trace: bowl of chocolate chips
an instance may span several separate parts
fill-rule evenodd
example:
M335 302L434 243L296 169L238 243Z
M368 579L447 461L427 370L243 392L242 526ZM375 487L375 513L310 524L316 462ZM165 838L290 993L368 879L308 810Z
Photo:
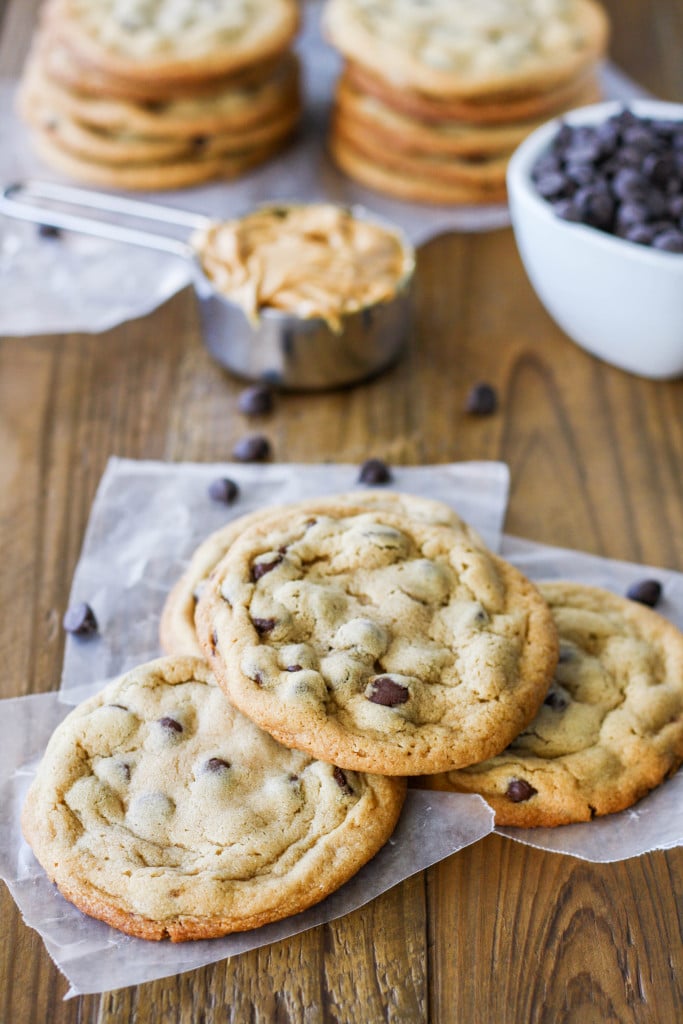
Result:
M683 105L640 99L629 104L605 103L578 109L537 129L516 149L508 169L508 189L512 222L519 251L531 282L549 314L572 339L594 355L629 372L655 379L683 376Z

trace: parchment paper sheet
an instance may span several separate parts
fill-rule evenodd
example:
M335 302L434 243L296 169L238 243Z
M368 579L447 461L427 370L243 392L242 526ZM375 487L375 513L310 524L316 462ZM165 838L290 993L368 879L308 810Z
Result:
M0 217L0 271L4 285L0 292L0 335L23 335L77 332L97 333L153 310L192 280L192 266L181 259L130 246L65 233L60 240L39 240L33 226ZM509 217L506 205L479 207L434 207L401 202L360 187L337 171L326 154L325 143L333 87L341 66L337 53L319 37L320 2L305 4L304 26L297 47L303 63L306 110L298 140L282 155L236 182L211 184L179 191L144 195L140 198L225 219L270 200L327 200L344 204L359 204L402 227L416 246L447 231L480 232L508 226ZM26 131L13 112L14 81L0 84L0 184L23 179L65 180L44 166L32 153ZM609 63L602 71L604 96L625 101L647 93Z
M410 790L399 828L389 844L357 877L319 906L286 921L220 940L176 945L132 939L80 914L54 890L20 836L19 815L24 796L50 733L73 705L101 686L104 677L157 654L156 625L167 589L182 569L197 542L226 520L226 510L208 501L205 486L219 473L232 475L241 484L240 502L229 511L236 515L260 505L352 488L358 467L281 465L241 466L151 463L112 459L104 475L93 508L82 555L74 578L73 597L93 600L101 625L101 637L82 642L69 638L61 692L3 701L3 756L0 765L0 871L29 925L39 931L53 960L72 983L68 995L105 991L179 973L277 940L351 912L405 878L487 835L493 828L491 811L478 797ZM631 810L586 824L551 830L498 829L501 834L538 847L595 861L613 861L683 844L683 774L678 774ZM395 469L395 488L447 500L483 533L491 546L497 548L508 488L507 468L495 462ZM622 592L633 580L653 575L665 584L661 612L683 627L683 575L502 537L502 554L534 579L576 579ZM134 655L111 641L121 630Z

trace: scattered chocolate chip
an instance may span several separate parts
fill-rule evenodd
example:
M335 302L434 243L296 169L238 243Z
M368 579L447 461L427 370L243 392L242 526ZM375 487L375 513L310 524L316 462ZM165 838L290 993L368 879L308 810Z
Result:
M465 404L465 411L470 414L483 416L492 414L497 408L498 402L497 393L493 386L485 382L479 382L472 387L468 393Z
M333 776L336 782L342 791L347 794L353 794L353 789L349 784L345 774L339 767L335 766L333 770Z
M387 676L380 676L373 681L371 690L368 696L368 700L372 702L383 706L392 707L406 703L409 699L409 691L406 687Z
M538 792L538 791L525 780L519 779L512 779L509 783L506 791L506 795L513 803L523 802L529 799Z
M551 689L545 699L544 704L556 711L564 710L569 705L566 699L561 693Z
M239 487L234 481L228 478L219 478L212 480L208 487L208 493L210 498L214 501L226 504L232 504L236 499L239 493Z
M287 666L284 671L291 672L297 672L302 670L302 666L297 664L295 665Z
M660 599L662 591L662 586L659 581L652 579L645 579L636 582L629 587L626 593L627 597L632 600L646 605L650 607L655 607L658 603Z
M271 451L271 446L269 441L264 435L248 435L237 442L233 449L233 456L235 460L242 462L254 462L265 461L270 457Z
M275 626L277 620L273 618L269 619L257 618L253 618L252 621L254 627L259 635L265 634L271 631Z
M255 385L244 389L240 394L238 401L238 407L240 412L246 416L258 416L267 414L271 412L273 408L273 393L271 389L266 386Z
M56 239L61 238L62 233L60 228L53 225L43 224L39 224L37 227L37 232L39 237L47 239Z
M130 781L131 775L131 770L129 764L125 762L118 762L117 766L123 779L126 781Z
M92 608L86 603L82 602L70 607L66 612L63 618L63 627L65 631L77 636L87 636L96 633L98 629L98 623Z
M366 484L375 485L389 483L392 479L392 475L389 467L385 462L377 458L371 458L362 463L359 473L358 482Z
M283 555L281 554L269 562L252 562L251 573L252 582L256 582L279 565L283 560Z
M300 781L299 780L299 776L296 774L290 774L289 777L289 781L294 782Z
M231 767L230 763L218 757L212 757L204 764L204 770L209 773L216 774L228 769Z
M164 716L158 720L158 724L163 728L169 732L179 734L183 732L183 727L181 723L169 716Z

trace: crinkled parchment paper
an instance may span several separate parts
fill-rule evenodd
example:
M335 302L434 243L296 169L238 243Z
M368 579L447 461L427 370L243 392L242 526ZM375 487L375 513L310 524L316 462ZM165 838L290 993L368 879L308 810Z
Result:
M19 817L22 801L49 736L69 708L100 687L104 678L159 653L156 635L159 613L168 589L185 566L195 545L229 518L260 506L353 489L358 467L340 466L170 464L113 459L105 472L93 506L82 556L75 574L72 598L92 601L100 621L101 635L84 641L68 638L61 692L3 701L4 756L0 768L0 869L27 923L40 933L52 958L72 984L68 995L105 991L186 971L277 940L349 913L404 879L489 834L493 829L491 810L478 797L410 790L401 820L392 840L356 877L321 904L297 916L253 931L216 940L176 945L133 939L85 916L65 901L48 881L20 836ZM613 861L683 844L683 776L681 772L631 809L590 823L543 830L497 829L500 833L524 843L594 861ZM469 463L427 467L395 467L394 488L448 501L498 550L508 488L507 468L498 463ZM633 580L655 575L665 586L660 611L683 628L683 574L617 562L504 536L501 553L533 579L574 579L623 593ZM206 486L217 474L235 477L241 488L238 504L227 510L207 499Z
M39 239L33 226L0 217L0 272L5 286L0 291L0 334L11 335L103 331L126 320L145 315L192 281L192 266L182 259L138 248L65 233L60 240ZM415 245L449 231L480 232L508 226L509 217L506 205L471 207L433 207L398 201L361 187L336 170L326 153L325 144L331 99L341 63L335 51L321 39L319 29L320 2L307 3L303 27L297 47L303 63L306 109L299 137L286 152L238 181L141 196L151 201L210 215L217 219L235 216L269 200L327 200L344 204L359 204L401 227ZM0 183L31 178L64 181L32 155L26 131L13 112L14 81L0 84ZM602 71L604 97L626 101L648 94L609 63Z
M157 636L159 614L169 588L181 573L198 542L229 519L263 506L356 488L358 466L178 464L111 459L98 489L72 591L73 600L86 599L95 606L101 634L82 642L68 637L61 693L2 701L6 752L0 767L0 876L5 879L27 923L39 931L53 960L71 982L70 995L105 991L186 971L283 938L349 913L406 878L488 834L493 827L491 810L476 796L410 792L398 828L387 846L352 880L318 906L285 921L223 939L175 945L130 938L77 912L49 883L20 834L19 815L24 796L50 734L70 708L103 685L103 679L160 654ZM472 463L427 467L394 467L394 488L444 500L480 530L490 546L498 549L508 493L508 469L501 463ZM240 486L239 500L228 509L207 497L207 484L218 476L230 475Z

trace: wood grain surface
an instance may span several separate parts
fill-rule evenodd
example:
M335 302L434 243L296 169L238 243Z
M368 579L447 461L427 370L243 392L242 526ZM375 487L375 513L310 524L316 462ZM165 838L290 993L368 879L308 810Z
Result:
M271 946L189 974L132 989L62 1002L68 985L52 964L38 936L24 925L5 887L0 887L0 1024L146 1024L452 1022L483 1024L675 1024L683 1019L683 850L659 853L612 865L597 865L541 852L493 836L409 880L349 917ZM396 369L367 385L334 394L280 396L275 413L261 424L281 461L361 460L369 454L411 464L467 459L504 459L511 468L512 484L507 530L536 540L683 570L683 382L643 381L600 363L569 342L544 313L525 276L509 230L481 236L439 237L419 253L417 332L409 351ZM0 340L0 695L8 697L57 688L64 645L60 624L95 489L109 455L200 461L228 459L234 441L251 428L235 408L240 385L211 362L201 344L195 298L186 290L150 316L101 335ZM679 0L608 0L613 23L612 56L632 76L661 97L683 101L683 6ZM17 74L35 22L36 0L1 2L0 68L5 75ZM470 418L462 412L465 393L476 380L489 380L500 392L500 410L490 418Z

